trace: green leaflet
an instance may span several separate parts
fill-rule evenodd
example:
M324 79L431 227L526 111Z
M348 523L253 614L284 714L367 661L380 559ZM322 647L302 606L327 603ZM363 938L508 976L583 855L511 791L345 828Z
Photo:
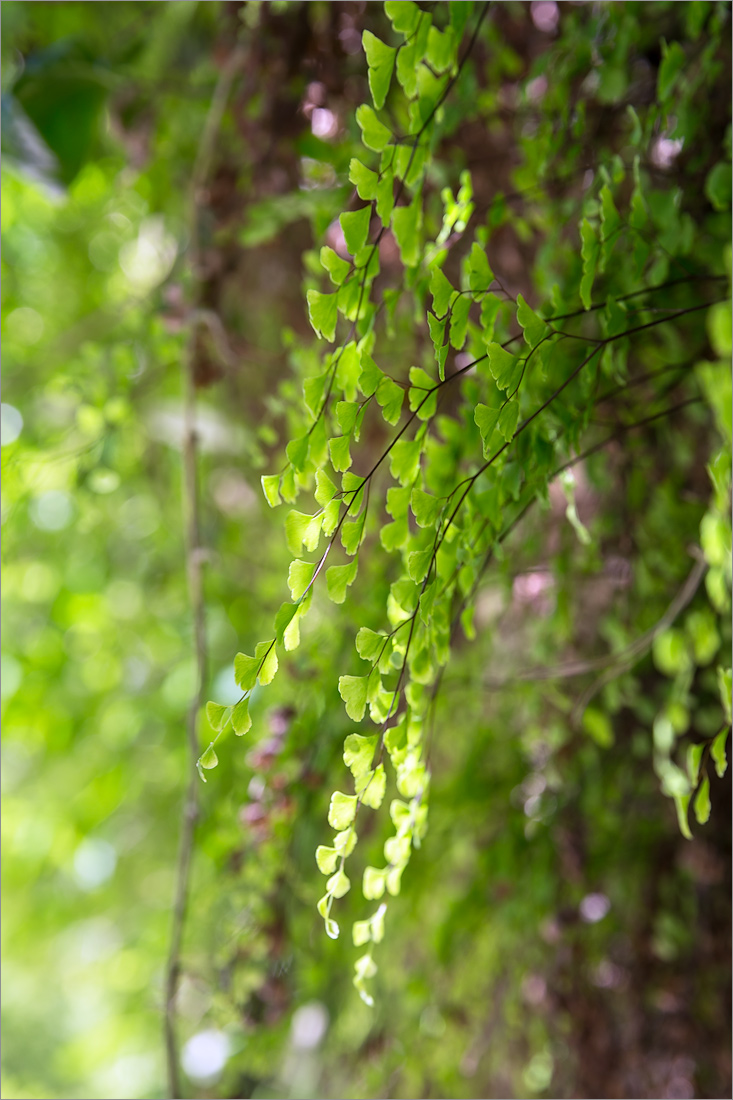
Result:
M517 388L521 380L524 361L511 355L497 343L488 343L487 350L490 371L499 389L506 390L511 395Z
M359 403L352 401L339 401L336 406L336 418L344 436L349 436L352 434L360 409Z
M249 711L249 698L243 698L233 707L231 718L233 730L237 736L243 736L248 732L252 724L252 720Z
M335 848L321 845L316 848L316 860L318 868L323 874L328 875L332 874L336 869L340 857L339 853Z
M296 555L300 552L303 544L310 553L315 550L318 544L322 523L321 517L317 514L313 516L293 510L286 516L285 529L288 546L292 553Z
M371 206L366 206L358 210L341 214L339 220L349 253L354 257L364 246L368 238L370 220L371 216Z
M687 770L691 785L693 788L697 785L701 760L704 749L704 744L692 744L688 747L687 754Z
M270 683L274 677L278 669L278 660L274 638L271 642L262 642L258 643L255 649L255 658L260 666L258 677L259 682L263 687Z
M329 453L332 465L337 472L344 472L348 470L352 463L350 452L350 435L345 435L332 438L329 442Z
M383 764L380 763L373 772L361 773L355 777L355 785L359 798L364 805L376 810L380 808L386 791L386 776Z
M432 269L430 281L430 292L433 298L433 311L437 318L441 318L445 316L452 301L458 296L457 293L440 269L437 266Z
M382 175L376 187L376 206L377 214L385 228L389 225L394 207L394 178L391 170L387 170Z
M368 865L363 872L363 884L362 888L364 897L368 900L378 900L384 895L386 882L386 869L379 869Z
M409 487L392 487L387 491L386 508L389 515L396 519L407 515L411 491Z
M344 675L339 678L338 688L345 705L347 714L353 721L361 721L365 713L367 698L367 677ZM343 828L346 826L333 826L339 828Z
M375 200L377 196L377 187L379 180L378 174L367 167L356 158L352 158L350 162L349 173L349 180L356 188L360 198L365 201Z
M330 247L325 246L320 249L320 261L322 266L328 273L333 283L338 286L342 284L350 272L351 266L348 261L342 258Z
M439 319L429 311L427 317L430 334L437 355L439 349L443 346L447 325L447 318L443 318Z
M412 366L409 372L409 376L411 387L408 393L410 411L416 411L420 420L430 420L435 414L437 403L437 397L436 386L432 378L421 368Z
M474 4L465 0L450 0L449 7L450 16L449 14L450 21L455 37L456 42L460 42L466 24L471 15Z
M392 135L390 131L378 118L371 106L364 104L356 110L356 120L362 132L362 140L364 145L373 151L380 152L386 147Z
M362 512L355 520L346 523L342 526L341 533L341 539L342 545L347 554L353 555L357 552L363 536L366 518L366 513Z
M417 487L412 490L410 501L410 506L418 526L425 528L434 526L437 517L442 507L442 501Z
M474 241L468 259L468 280L470 290L475 293L487 292L494 278L485 252L478 243Z
M710 786L708 777L704 776L701 783L694 800L693 806L697 822L702 825L706 823L709 819L711 810L710 793Z
M674 42L669 45L662 39L662 60L658 70L657 85L657 96L660 102L664 102L668 98L685 66L686 61L684 51L678 42Z
M327 893L320 899L316 907L319 914L323 917L325 926L326 933L330 939L337 939L339 936L339 927L337 922L329 917L329 907L332 901L332 895Z
M307 295L309 318L316 335L328 341L334 341L338 313L337 306L337 295L321 293L315 290L308 290Z
M347 400L352 401L356 398L360 371L360 357L358 349L353 339L343 347L337 358L336 375L336 384L343 392Z
M358 562L356 558L351 562L345 565L329 567L326 572L327 591L329 597L334 603L341 604L345 601L347 588L356 578L358 567Z
M480 432L483 443L483 451L484 457L488 458L491 450L491 440L498 423L499 417L503 407L503 402L497 398L497 404L490 406L481 403L476 406L474 410L474 418Z
M722 778L725 774L727 767L726 744L730 729L724 729L713 740L711 746L711 757L715 766L718 777Z
M383 377L382 372L373 359L368 353L362 352L360 361L361 365L361 369L359 377L359 388L365 397L372 396L376 391Z
M364 736L357 734L351 734L345 739L343 758L346 765L351 771L355 779L361 776L371 772L374 757L379 741L378 736Z
M417 27L420 19L420 10L417 4L410 0L386 0L384 7L385 13L390 20L395 31L400 32L406 37L412 35Z
M234 662L234 672L236 683L243 692L247 692L254 688L257 678L260 662L255 658L239 652L235 657Z
M369 920L356 921L352 927L352 937L354 946L361 946L371 940L371 925Z
M545 321L535 313L520 294L517 299L517 320L523 331L525 341L531 348L536 346L548 332L548 327Z
M289 442L286 448L286 454L291 465L299 472L304 470L308 461L309 449L309 437L305 435Z
M404 390L399 385L386 375L382 375L376 391L376 399L383 411L384 418L389 424L393 425L397 423L400 417L404 396Z
M288 585L290 589L292 601L297 601L302 597L314 576L316 565L297 559L290 564L288 578Z
M213 730L220 732L228 722L232 712L231 707L219 704L209 701L206 705L206 717Z
M330 805L328 815L328 820L331 827L337 830L344 830L353 822L356 812L357 799L356 796L346 795L340 792L334 792L331 797Z
M456 350L462 349L466 340L467 330L471 300L469 296L463 296L457 298L453 304L451 312L450 325L450 344ZM440 378L444 378L444 373L442 373Z
M212 743L199 758L197 762L197 766L201 779L206 782L202 769L210 770L216 767L219 761Z
M395 63L396 49L388 46L366 29L361 37L368 64L368 77L369 85L375 107L380 110L383 106L388 92Z
M421 253L420 230L422 219L422 205L418 197L408 206L399 206L392 213L392 227L395 239L398 245L402 262L406 267L415 267L419 261Z
M287 652L299 647L299 617L305 605L305 600L303 605L296 605L292 603L283 603L277 613L274 622L277 642L283 645ZM305 597L307 602L309 597Z
M433 560L433 551L431 547L425 550L412 552L408 556L407 564L409 576L414 582L419 583L423 581L427 575Z
M335 898L341 898L349 891L351 885L350 881L344 872L341 870L335 873L327 882L326 886L328 894Z
M409 441L401 438L394 446L390 454L390 470L393 477L405 486L413 482L419 469L422 446L419 440Z
M428 34L426 56L433 70L440 73L444 72L454 65L456 47L452 29L448 28L443 32L439 31L435 26L430 26Z
M499 431L505 441L510 441L514 438L517 428L520 408L518 400L514 399L505 403L500 412L497 425Z
M379 656L384 646L386 640L386 636L378 633L366 627L361 627L357 634L355 643L357 651L360 657L373 663Z
M279 475L262 475L261 480L262 489L268 504L273 508L281 503L281 499L279 489L280 483L280 479Z
M357 834L353 826L336 833L334 837L333 846L341 856L347 857L352 853L356 846L357 840Z
M710 171L705 179L704 191L715 211L721 212L729 210L731 205L732 184L731 179L731 164L720 160Z
M323 469L316 470L316 481L315 498L318 504L324 507L329 504L337 493L337 488Z
M303 390L305 403L309 411L314 418L318 416L323 404L329 379L327 372L317 376L306 378L303 384ZM301 469L303 464L303 460L300 461Z
M605 248L622 226L622 222L614 203L611 192L607 184L604 184L600 191L601 205L601 222Z

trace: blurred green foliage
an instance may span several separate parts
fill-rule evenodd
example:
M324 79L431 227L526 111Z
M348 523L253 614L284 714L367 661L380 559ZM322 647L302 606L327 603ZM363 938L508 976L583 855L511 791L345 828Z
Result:
M237 700L231 656L270 636L291 562L280 511L269 511L259 476L284 468L280 443L303 434L302 383L320 370L302 292L329 291L316 249L338 246L337 218L351 200L351 163L382 140L355 116L371 92L405 133L415 119L374 70L390 58L361 52L361 30L398 44L381 4L124 2L113 4L4 2L3 69L3 946L3 1096L152 1097L166 1094L161 1016L186 755L184 720L195 677L181 505L182 369L190 329L195 334L210 696L228 706ZM431 734L431 823L390 911L370 1011L352 991L353 945L325 938L314 906L323 886L313 853L323 841L331 791L344 790L343 737L353 732L337 690L338 676L364 674L352 640L361 625L378 630L399 565L368 531L357 580L335 607L322 584L275 682L251 693L252 728L243 742L225 732L202 794L178 1003L188 1096L346 1096L725 1095L729 1087L729 786L721 696L730 691L730 376L730 304L725 300L605 363L604 388L620 387L586 442L691 399L696 400L591 456L545 511L529 512L486 577L473 613L444 677ZM730 6L721 3L649 4L495 4L445 105L425 189L425 225L439 245L464 232L474 202L493 268L516 292L563 313L579 308L552 288L578 285L593 259L567 227L601 222L600 197L586 177L604 161L622 210L632 204L631 150L640 151L654 247L649 284L685 274L730 274ZM185 210L190 177L220 68L238 38L248 59L224 118L208 191L200 200L205 263L190 271ZM389 295L419 253L406 217L382 261L391 372L404 383L411 363L435 369L424 311L400 309ZM468 377L462 395L440 405L440 439L452 456L482 445L472 409L487 398ZM681 286L636 315L636 324L725 295ZM361 816L358 868L379 863L390 823ZM468 43L480 5L421 5L443 29L449 16ZM379 456L394 430L367 420L359 444L365 467ZM622 250L606 258L606 284L617 295L637 258ZM696 565L687 548L698 545L710 567L677 615L668 616ZM340 902L346 927L367 915L354 890ZM434 442L427 451L439 479L450 464ZM442 73L444 38L432 37L430 66ZM628 164L625 180L613 180L614 153ZM201 749L216 735L200 714ZM655 378L631 390L624 382L655 371ZM419 278L405 288L429 304ZM554 438L573 426L558 413Z

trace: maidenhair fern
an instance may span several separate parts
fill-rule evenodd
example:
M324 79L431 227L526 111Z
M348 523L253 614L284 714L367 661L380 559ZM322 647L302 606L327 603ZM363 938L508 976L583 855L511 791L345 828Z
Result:
M675 799L684 832L690 799L700 822L709 814L708 756L720 775L725 767L725 729L706 746L690 746L686 767L672 760L677 738L684 732L675 707L688 691L695 668L709 660L705 639L730 604L729 429L724 361L730 350L723 239L716 224L699 234L672 181L658 183L649 157L664 133L693 146L706 86L706 57L724 25L717 8L711 7L705 42L663 43L655 101L620 113L622 132L594 142L594 163L583 172L585 117L582 103L570 91L580 80L593 81L615 36L598 37L598 57L575 57L573 33L581 13L567 12L545 95L522 141L525 159L514 175L520 187L537 192L529 216L520 218L501 194L479 208L468 171L462 171L454 198L443 143L470 112L480 79L491 87L492 11L490 4L449 3L429 13L405 0L383 5L391 26L388 42L365 30L363 38L371 100L355 112L365 152L348 167L354 198L339 220L343 247L320 249L320 275L307 289L308 316L322 347L318 369L304 379L300 434L288 443L284 471L261 478L270 506L312 495L313 505L288 512L284 531L293 559L287 579L291 597L276 614L272 637L234 660L242 699L232 708L209 703L207 717L219 737L230 722L237 735L250 729L248 698L256 683L268 685L278 670L278 652L295 650L316 584L340 605L358 583L363 540L376 530L395 577L381 621L363 625L354 641L365 671L337 679L352 730L344 743L344 789L332 793L327 822L333 832L315 852L326 890L317 905L329 936L338 937L337 903L351 888L360 819L381 807L394 780L398 797L388 799L392 828L381 865L362 868L365 915L352 927L354 945L365 949L356 962L355 985L369 1004L368 982L378 968L372 952L384 935L387 901L399 894L404 871L427 830L431 766L428 730L442 675L459 630L470 640L477 589L490 563L502 556L504 540L533 505L547 506L550 483L562 475L568 520L583 543L591 539L576 510L571 467L636 426L627 423L599 435L593 412L607 398L673 364L695 366L706 354L706 320L714 355L697 368L702 394L716 417L724 442L709 462L714 494L700 534L710 609L655 637L655 659L671 681L669 704L654 722L654 762L664 793ZM535 270L526 277L535 304L511 292L493 256L492 238L506 224L522 238L540 241ZM730 203L730 168L721 160L707 175L707 195L716 210ZM364 464L359 445L365 427L383 420L388 439L377 460ZM414 362L395 361L392 333L399 324L414 331ZM558 160L583 179L583 186L551 197ZM389 240L399 255L402 278L391 286L380 265ZM624 5L609 5L601 13L608 24L624 27ZM730 672L720 669L720 686L730 723ZM199 760L201 775L218 762L212 741ZM662 384L650 416L666 414Z

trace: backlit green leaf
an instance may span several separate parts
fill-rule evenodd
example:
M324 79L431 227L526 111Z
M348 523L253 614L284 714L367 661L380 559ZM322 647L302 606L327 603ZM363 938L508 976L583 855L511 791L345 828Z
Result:
M355 795L346 795L340 792L334 792L331 797L328 815L328 821L331 827L337 830L345 830L353 821L356 813L357 799Z
M339 220L344 236L347 248L350 254L354 256L363 248L367 240L371 215L371 206L365 206L358 210L341 214Z
M274 677L278 669L278 660L275 641L274 639L268 643L267 641L258 643L255 649L255 658L261 666L258 675L259 682L263 687L270 683Z
M296 559L291 564L289 568L288 579L288 584L293 602L299 600L308 587L313 577L316 568L315 564Z
M395 62L396 49L388 46L369 31L365 30L362 37L363 46L366 54L368 66L368 78L370 89L375 107L380 110L383 106L389 89Z
M694 799L693 805L696 819L699 824L705 824L709 819L711 810L710 793L710 786L708 777L704 776Z
M348 261L342 258L330 247L325 246L320 249L320 261L325 270L328 272L332 282L338 286L342 285L351 268L351 266Z
M390 20L395 31L400 32L406 37L413 34L418 25L421 13L418 5L411 0L386 0L384 7L385 13Z
M211 728L218 732L221 731L229 720L231 713L231 707L218 704L209 700L206 705L206 716Z
M358 567L358 562L356 558L351 562L345 565L329 567L326 572L327 591L330 599L335 603L340 604L345 601L347 589L356 578Z
M367 697L367 677L344 675L339 678L339 692L345 704L347 714L353 721L361 721L365 713ZM346 826L333 826L337 828L343 828Z
M337 295L321 293L312 289L307 292L307 299L310 322L316 334L328 341L334 341L338 313L337 308Z
M392 226L395 239L398 245L402 262L407 267L414 267L420 259L421 246L419 236L422 209L421 202L417 199L408 206L397 207L392 213Z
M318 868L323 874L328 875L332 874L336 869L340 857L339 853L335 848L322 845L319 845L316 850L316 860Z
M365 166L357 158L352 158L350 162L349 173L349 180L356 188L360 198L366 201L375 199L377 195L378 174Z
M362 132L362 140L364 145L373 151L380 152L385 148L392 136L390 130L379 120L372 107L367 104L363 104L356 110L356 120Z
M281 503L281 499L279 491L280 479L279 475L262 475L261 482L263 492L269 505L273 508Z
M523 361L511 355L497 343L490 343L487 347L490 371L496 383L501 389L506 390L511 394L515 391L519 384L522 376Z
M249 711L249 698L242 698L233 708L231 717L233 730L237 736L241 736L247 733L251 727L252 721Z

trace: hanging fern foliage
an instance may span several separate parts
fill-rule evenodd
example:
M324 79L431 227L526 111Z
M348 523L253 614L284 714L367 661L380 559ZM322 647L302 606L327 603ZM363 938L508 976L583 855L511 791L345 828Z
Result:
M675 801L681 832L688 837L690 812L703 824L710 813L710 768L723 775L730 710L730 669L719 663L720 731L704 742L683 743L695 670L715 660L730 605L730 251L724 212L730 205L730 145L714 165L700 163L695 151L725 18L721 7L708 4L703 35L698 5L687 5L687 39L662 44L656 86L636 96L626 70L633 16L627 5L564 12L560 35L521 92L527 116L519 141L523 161L512 168L516 193L476 197L469 169L460 170L452 190L451 142L459 122L484 119L500 107L492 69L497 44L491 4L449 3L429 11L404 0L386 3L383 37L366 30L362 38L371 100L355 112L364 152L350 161L348 177L354 189L331 243L307 257L307 311L321 353L309 361L282 470L262 476L263 493L272 508L285 504L284 535L293 558L287 578L290 595L275 617L271 636L234 660L241 699L232 710L210 702L207 716L217 736L200 757L201 776L218 762L213 746L230 723L238 735L250 728L248 701L256 683L268 685L278 671L279 656L295 650L317 586L338 606L349 602L364 554L381 557L390 582L386 604L356 633L354 658L335 677L350 726L343 748L344 782L332 796L315 862L326 883L317 907L329 937L339 937L338 902L353 888L362 890L365 911L350 932L357 949L354 983L367 1004L390 906L428 829L433 742L451 735L434 716L453 648L474 638L477 595L531 510L547 510L556 485L564 493L566 518L581 547L591 554L599 535L578 516L573 469L628 442L637 427L693 407L709 421L709 495L690 575L692 593L703 579L708 601L676 626L662 622L647 641L669 684L668 701L652 719L653 763L662 793ZM569 719L602 745L614 737L607 716L590 705L596 693L623 674L638 651L620 653L600 682L592 684ZM366 814L387 815L393 827L378 865L360 863L358 835ZM520 281L502 270L493 240L509 230L534 258ZM605 426L610 400L644 383L649 413ZM682 151L688 172L701 180L706 202L692 205L666 164ZM669 383L689 379L680 399ZM591 118L590 93L600 112Z

